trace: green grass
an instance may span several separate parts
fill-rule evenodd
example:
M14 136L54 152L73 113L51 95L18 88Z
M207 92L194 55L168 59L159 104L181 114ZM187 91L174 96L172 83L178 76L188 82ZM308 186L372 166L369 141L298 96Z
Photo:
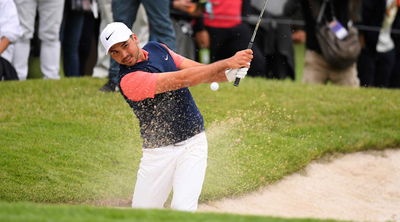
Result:
M222 215L176 213L167 211L136 211L85 207L49 206L15 203L21 201L50 204L117 205L128 206L132 194L137 168L141 155L138 123L129 107L118 93L102 93L97 90L106 81L92 78L65 78L59 81L34 79L22 82L0 82L0 89L0 153L0 201L8 201L0 204L0 221L122 221L139 218L144 221L173 220L179 217L201 220L205 218L211 221L268 221L276 219ZM389 147L400 147L400 91L383 89L354 89L330 85L326 86L305 85L298 82L268 80L257 78L246 78L237 89L225 82L217 92L211 91L207 84L190 89L205 119L209 144L209 165L201 198L202 202L245 193L274 182L291 173L303 168L313 160L330 153L346 153L370 149L383 149ZM302 70L301 65L295 69Z
M374 148L379 149L400 146L400 90L356 89L332 86L316 86L248 78L237 89L226 83L221 85L219 91L213 93L206 84L191 89L205 118L209 144L209 165L201 201L206 201L247 192L281 179L285 175L300 170L311 161L327 153L340 152L345 153ZM97 91L105 80L81 78L56 81L33 80L22 82L1 82L0 93L4 95L0 99L0 200L54 203L116 204L129 202L132 192L138 163L141 156L138 122L119 94L108 94Z
M119 209L82 206L56 206L36 204L26 203L16 203L12 204L0 202L0 221L11 222L31 222L35 221L46 222L90 222L94 221L99 222L122 222L126 221L145 222L180 222L184 221L197 222L221 222L225 221L234 222L281 222L285 221L298 222L303 222L322 221L322 220L310 219L284 219L269 217L232 215L226 214L202 213L191 213L166 210L148 210L126 209ZM324 221L334 221L332 220L323 220Z

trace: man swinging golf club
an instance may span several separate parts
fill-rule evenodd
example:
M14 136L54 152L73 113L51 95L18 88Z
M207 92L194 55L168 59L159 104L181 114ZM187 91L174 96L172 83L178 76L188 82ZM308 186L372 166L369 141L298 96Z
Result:
M204 83L227 81L233 81L237 78L244 79L253 57L251 49L240 51L231 57L208 65L204 65L181 56L172 51L165 45L155 42L150 42L141 49L138 45L138 37L123 23L115 22L106 26L100 37L107 53L120 64L119 85L121 93L139 120L141 135L143 142L143 151L132 201L132 207L143 208L162 208L173 188L173 195L171 207L178 210L191 211L196 211L204 179L207 162L207 141L205 133L203 118L194 101L188 87Z

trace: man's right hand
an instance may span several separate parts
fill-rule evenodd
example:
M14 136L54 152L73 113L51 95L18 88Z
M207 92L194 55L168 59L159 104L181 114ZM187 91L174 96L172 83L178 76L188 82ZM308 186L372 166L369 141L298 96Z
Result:
M228 65L228 69L248 68L250 67L250 63L253 58L253 51L250 49L244 49L246 50L242 50L235 53L235 55L227 59Z
M236 52L235 55L227 59L226 60L228 68L225 72L225 75L228 81L231 82L238 78L242 79L246 76L249 66L250 68L250 63L253 58L253 51L250 49L247 49Z

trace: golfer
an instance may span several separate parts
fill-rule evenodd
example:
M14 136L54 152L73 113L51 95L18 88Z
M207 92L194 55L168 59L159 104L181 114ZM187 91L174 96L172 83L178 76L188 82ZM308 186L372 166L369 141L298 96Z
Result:
M227 81L233 81L236 77L244 79L253 56L251 50L240 51L230 58L206 65L191 60L183 57L170 50L167 46L156 42L150 42L141 49L138 45L138 37L123 23L115 22L107 25L100 35L101 41L107 53L120 64L120 70L118 83L121 93L139 120L141 135L143 142L143 154L137 175L137 179L132 201L132 207L139 208L162 208L172 189L173 195L171 206L174 209L186 211L196 211L198 204L198 199L200 195L207 165L207 141L205 133L203 118L193 99L188 87L204 83Z

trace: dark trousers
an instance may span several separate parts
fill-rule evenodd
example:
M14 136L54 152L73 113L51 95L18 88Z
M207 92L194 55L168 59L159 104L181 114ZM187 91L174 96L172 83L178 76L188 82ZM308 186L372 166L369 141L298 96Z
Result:
M112 0L112 6L113 18L115 22L122 22L130 28L131 28L136 19L136 15L140 4L143 4L147 14L148 20L150 27L150 41L155 41L163 43L167 45L171 50L176 51L175 37L175 33L170 17L170 13L169 9L170 5L170 0L156 0L158 1L150 0ZM119 69L119 64L115 60L111 59L110 62L109 77L114 83L118 83Z
M231 28L218 28L206 27L210 35L210 47L211 61L213 62L233 56L236 52L247 48L251 37L252 32L247 24L241 24ZM254 44L252 48L254 57L251 64L248 74L251 76L265 76L265 59L260 51Z
M280 79L284 79L288 77L290 77L293 81L294 79L294 71L291 67L287 60L286 56L276 51L274 54L270 55L266 55L266 60L267 66L266 71L268 79L269 78Z
M290 25L284 24L276 24L276 22L266 24L259 29L256 38L256 43L259 48L262 52L266 59L266 74L268 78L280 79L284 79L288 77L293 80L295 79L294 62L294 51L293 42L291 36L291 29ZM255 25L250 27L255 28Z
M18 76L16 71L12 64L8 61L0 56L0 81L5 80L18 80Z
M81 72L80 56L79 53L80 40L83 29L84 20L84 16L83 12L77 12L69 10L65 10L64 16L65 16L62 26L62 35L61 33L63 52L63 64L64 72L66 77L78 77L83 75Z
M395 61L395 64L391 75L390 86L392 88L400 88L400 51L399 53L397 49Z
M384 53L376 53L363 49L359 57L357 66L359 79L360 79L360 85L366 87L370 86L381 87L389 87L390 83L391 74L394 67L395 61L395 52L394 50Z

